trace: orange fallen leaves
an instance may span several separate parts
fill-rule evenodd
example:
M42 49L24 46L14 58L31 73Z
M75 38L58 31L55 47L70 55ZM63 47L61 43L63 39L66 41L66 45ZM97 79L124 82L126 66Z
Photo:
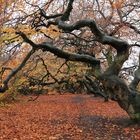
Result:
M67 95L43 95L39 97L37 101L31 102L27 102L29 97L22 97L22 101L9 106L0 108L0 140L6 139L36 140L68 140L66 139L73 140L79 140L83 139L92 140L109 140L113 139L120 140L118 139L129 140L140 140L140 129L135 126L131 125L126 127L126 125L129 119L126 113L122 110L120 108L116 103L111 101L106 103L101 98L95 98L91 95L73 95L69 94Z

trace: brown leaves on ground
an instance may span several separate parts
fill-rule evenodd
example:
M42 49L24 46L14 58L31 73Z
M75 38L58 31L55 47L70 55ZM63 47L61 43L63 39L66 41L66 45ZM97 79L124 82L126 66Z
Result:
M49 96L45 95L39 97L37 101L31 102L25 101L20 103L16 103L9 106L1 107L0 110L0 140L140 140L140 131L138 127L134 126L126 126L129 120L129 118L126 113L122 110L120 108L116 103L111 101L109 102L103 102L103 100L98 98L94 98L93 96L89 95L51 95Z

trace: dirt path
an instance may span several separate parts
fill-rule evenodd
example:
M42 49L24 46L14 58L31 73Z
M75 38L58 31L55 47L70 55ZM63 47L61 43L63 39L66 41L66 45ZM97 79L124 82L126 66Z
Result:
M124 111L120 109L116 103L112 102L105 103L102 99L97 98L87 95L55 95L49 96L45 95L39 97L37 101L32 102L28 102L16 103L9 106L3 107L0 108L0 140L140 140L140 130L136 126L126 127L126 124L129 120L127 115Z

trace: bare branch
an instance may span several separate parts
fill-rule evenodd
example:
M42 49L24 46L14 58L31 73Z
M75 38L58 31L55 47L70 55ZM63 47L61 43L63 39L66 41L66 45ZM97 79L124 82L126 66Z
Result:
M98 42L101 42L99 43L110 45L116 49L118 53L123 52L127 50L128 50L129 46L129 45L126 41L116 38L112 36L107 35L102 31L101 31L94 20L90 20L86 19L88 20L83 20L77 21L77 22L73 24L69 24L65 23L62 21L61 20L57 23L59 28L62 29L67 32L71 32L75 30L77 30L84 27L89 27L92 32L96 37Z
M72 5L74 1L75 0L69 0L69 2L66 10L63 15L62 14L61 20L64 21L68 20L71 12L73 8Z
M127 26L132 29L138 34L140 34L140 30L135 26L128 22L124 22L125 26Z
M89 63L93 65L100 65L100 61L93 57L89 55L84 55L83 53L83 55L72 53L66 52L58 48L47 42L45 42L41 44L36 44L29 39L23 32L18 32L19 35L23 38L25 42L29 43L35 50L40 49L42 49L44 51L48 51L61 58L63 58L67 60L73 61L77 61Z
M34 53L34 49L32 49L26 56L19 66L11 71L11 72L6 78L3 82L4 85L0 88L0 91L1 93L6 91L8 88L8 83L10 79L14 76L24 67L26 63L29 59L32 54Z
M130 85L130 89L135 90L136 90L137 87L139 83L140 79L140 54L139 56L139 64L138 68L135 72L134 74L134 78Z

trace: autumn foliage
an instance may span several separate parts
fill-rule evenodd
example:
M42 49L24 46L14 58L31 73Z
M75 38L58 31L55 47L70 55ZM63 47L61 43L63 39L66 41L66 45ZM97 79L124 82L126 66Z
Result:
M120 108L115 102L103 102L103 100L99 98L94 98L93 96L85 95L74 95L68 94L70 95L66 95L40 96L37 101L26 101L30 99L29 97L22 97L22 102L0 108L0 117L1 117L0 121L1 127L0 135L0 140L6 139L25 140L29 140L31 139L36 140L40 139L45 140L51 140L64 139L77 140L86 139L93 140L91 139L100 140L122 139L125 140L140 140L140 129L135 125L128 125L128 121L129 119L126 113L122 110Z

